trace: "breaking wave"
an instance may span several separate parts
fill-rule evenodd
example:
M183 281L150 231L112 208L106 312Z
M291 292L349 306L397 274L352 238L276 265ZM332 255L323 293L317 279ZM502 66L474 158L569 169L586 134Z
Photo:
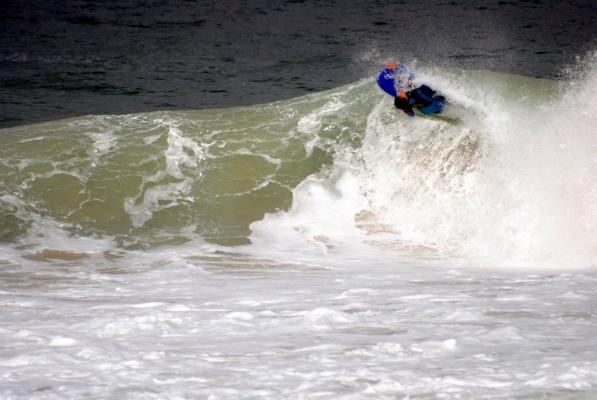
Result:
M562 82L481 71L426 70L418 77L450 98L446 119L408 118L394 109L390 98L380 93L369 79L333 90L273 103L233 109L150 113L115 116L89 116L1 130L0 135L0 242L29 251L46 248L79 249L85 240L108 241L120 249L145 249L199 242L285 255L356 257L360 254L400 254L418 258L452 258L477 265L590 267L597 261L597 106L593 100L597 85L595 60L584 61L582 72Z

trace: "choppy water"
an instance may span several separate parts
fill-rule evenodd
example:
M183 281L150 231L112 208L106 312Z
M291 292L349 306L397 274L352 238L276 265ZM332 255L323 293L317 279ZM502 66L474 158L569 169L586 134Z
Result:
M0 272L2 313L0 329L0 395L10 399L115 398L347 398L471 398L594 398L597 394L595 289L597 245L597 176L594 95L597 83L594 57L588 56L566 80L556 81L482 71L418 69L418 78L441 90L451 101L447 113L452 121L405 117L394 110L390 99L379 92L370 78L331 90L283 101L242 108L81 117L0 131Z
M2 319L0 364L0 396L9 399L103 398L123 399L200 398L330 399L399 398L430 399L448 398L589 399L597 396L597 354L595 348L595 287L597 276L594 272L538 274L492 271L458 270L440 262L433 265L395 257L381 261L372 255L357 261L338 262L321 256L318 264L272 262L251 256L219 254L205 255L197 248L181 252L175 250L129 254L124 258L103 258L100 254L84 262L2 266Z

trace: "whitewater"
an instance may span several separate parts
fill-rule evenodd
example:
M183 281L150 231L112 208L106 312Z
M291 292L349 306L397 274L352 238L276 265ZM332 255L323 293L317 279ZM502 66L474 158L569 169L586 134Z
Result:
M594 101L597 77L593 56L571 68L566 79L558 81L483 71L418 68L417 79L441 91L450 101L446 112L450 120L405 117L369 78L332 90L267 104L229 109L87 116L1 130L0 135L0 398L13 399L111 398L116 399L250 399L502 399L597 398L597 322L595 289L597 280L597 110Z

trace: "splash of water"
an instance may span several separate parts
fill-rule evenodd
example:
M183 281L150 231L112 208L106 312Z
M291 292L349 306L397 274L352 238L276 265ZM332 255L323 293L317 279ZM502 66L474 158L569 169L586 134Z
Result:
M597 109L592 99L597 83L597 75L593 62L581 76L559 83L551 81L484 73L426 74L423 79L442 89L452 101L450 112L461 121L453 124L431 119L408 119L397 116L384 99L368 115L362 145L357 152L337 151L333 171L323 179L309 181L294 190L294 208L288 213L253 224L252 228L257 239L276 226L286 226L291 231L303 233L307 242L324 242L329 250L331 243L347 242L345 236L360 224L364 231L354 235L355 241L384 242L383 248L425 246L454 257L464 258L474 265L583 267L595 265L597 253L597 170L595 125L597 121ZM293 240L291 248L303 246Z

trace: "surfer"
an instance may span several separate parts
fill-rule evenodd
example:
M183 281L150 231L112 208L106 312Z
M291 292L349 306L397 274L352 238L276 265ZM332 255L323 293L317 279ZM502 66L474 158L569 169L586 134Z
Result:
M441 113L446 103L445 97L437 94L435 90L424 84L417 87L412 81L413 75L406 65L390 62L385 65L385 67L378 76L377 82L381 89L390 95L394 97L394 103L395 107L405 112L408 116L413 117L415 114L415 109L425 115Z

